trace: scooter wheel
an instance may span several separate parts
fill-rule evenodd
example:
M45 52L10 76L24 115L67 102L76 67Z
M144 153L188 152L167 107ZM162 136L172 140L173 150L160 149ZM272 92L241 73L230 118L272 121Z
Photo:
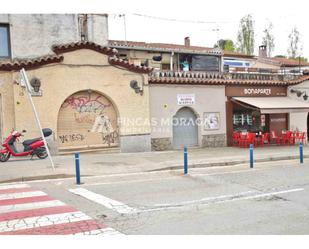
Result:
M47 158L48 155L46 150L42 151L37 153L36 154L39 159L43 159Z
M8 152L6 153L0 153L0 162L5 162L9 160L11 154Z

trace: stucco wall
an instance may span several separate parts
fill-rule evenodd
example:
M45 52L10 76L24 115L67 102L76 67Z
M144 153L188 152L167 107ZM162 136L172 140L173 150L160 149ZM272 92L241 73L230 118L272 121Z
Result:
M177 100L177 94L195 94L195 104L190 106L199 119L203 120L205 112L216 112L220 113L220 128L215 130L205 130L205 127L199 126L198 130L199 144L201 147L204 143L203 138L220 136L220 139L225 136L226 131L225 92L225 86L195 86L163 85L150 85L150 107L151 117L158 121L156 124L153 123L151 135L152 139L164 138L168 138L172 140L173 134L173 127L171 121L166 125L162 125L161 120L171 119L182 106L178 105Z
M13 58L36 57L52 53L51 48L53 44L60 44L81 41L77 14L0 14L0 23L10 23L11 49ZM108 34L107 19L107 15L89 15L88 20L88 37L89 41L92 41L104 46L107 45Z
M120 118L125 119L134 120L138 118L145 119L149 119L149 95L147 82L147 76L114 67L107 62L107 56L91 50L85 49L75 51L63 54L65 58L63 63L50 64L34 70L28 70L27 73L29 79L35 76L40 79L42 84L41 88L43 93L43 97L33 97L34 102L36 107L43 127L48 127L54 130L54 139L57 139L57 122L59 110L63 102L71 95L76 92L89 89L100 93L107 97L112 102L116 109ZM24 129L28 130L26 138L34 137L39 135L29 102L22 88L18 85L14 85L14 104L16 124L16 128L20 130ZM141 135L149 136L150 132L150 126L146 123L135 129L131 123L124 123L120 125L120 136ZM138 81L140 85L144 81L144 95L136 94L130 86L130 81L134 79ZM13 77L18 77L18 73L14 73ZM150 139L148 141L150 145Z
M308 112L299 112L295 113L290 113L290 117L289 122L290 129L295 130L303 131L307 132L307 120ZM288 87L287 93L289 97L299 101L307 102L308 104L309 100L307 99L308 100L304 100L303 95L299 97L294 93L291 93L291 89L298 90L303 91L301 92L306 92L307 95L309 95L309 81L305 81L305 82L292 86Z
M10 73L1 73L0 71L0 88L1 100L0 107L1 105L0 122L0 139L2 139L6 137L9 133L15 126L14 113L14 103L13 90L13 86L12 82L13 82L12 74Z

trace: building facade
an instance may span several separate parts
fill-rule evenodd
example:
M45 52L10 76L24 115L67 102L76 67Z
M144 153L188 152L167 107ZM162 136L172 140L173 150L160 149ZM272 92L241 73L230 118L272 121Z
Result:
M0 59L31 58L53 54L52 46L56 44L64 44L81 41L89 41L94 42L102 46L107 46L108 34L108 18L107 14L0 14Z

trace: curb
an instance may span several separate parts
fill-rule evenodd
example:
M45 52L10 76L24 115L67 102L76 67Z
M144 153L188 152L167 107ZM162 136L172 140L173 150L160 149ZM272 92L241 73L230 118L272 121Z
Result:
M214 162L206 163L208 162L202 163L195 163L189 164L189 168L203 168L210 167L227 166L231 166L241 164L249 163L251 161L247 160L235 160L233 161L228 161ZM273 157L259 158L254 160L254 162L260 162L277 161L292 160L299 159L299 155L294 155L292 156L283 156ZM145 171L148 172L161 171L172 170L176 170L183 169L183 165L176 165L174 166L173 166L162 168L151 170ZM306 158L309 158L309 155L305 155L302 157Z

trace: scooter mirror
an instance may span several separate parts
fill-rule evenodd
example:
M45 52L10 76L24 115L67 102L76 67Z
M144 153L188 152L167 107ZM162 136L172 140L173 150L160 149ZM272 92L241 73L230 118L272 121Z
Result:
M23 134L24 133L28 132L26 130L22 130Z

